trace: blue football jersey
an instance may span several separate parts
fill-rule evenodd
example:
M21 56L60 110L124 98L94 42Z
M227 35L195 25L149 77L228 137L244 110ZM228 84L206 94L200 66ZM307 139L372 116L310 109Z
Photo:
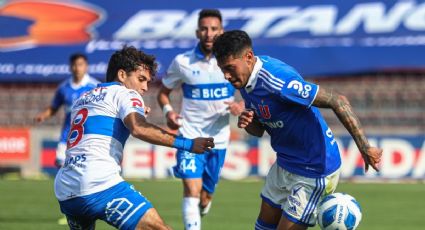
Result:
M57 109L64 105L65 116L61 134L60 138L60 142L66 143L68 134L70 127L70 117L71 107L74 101L82 95L83 93L96 87L100 82L93 78L87 75L85 75L81 82L77 85L78 84L73 83L72 79L68 79L61 83L56 91L53 99L51 105L52 108Z
M290 172L307 177L322 177L330 174L339 168L341 164L340 154L332 132L324 120L318 108L311 106L319 89L319 86L305 81L294 68L279 60L266 56L259 56L255 65L253 71L245 88L241 89L241 94L245 101L246 108L254 110L260 122L264 125L266 132L270 135L272 148L277 152L277 162L279 166Z

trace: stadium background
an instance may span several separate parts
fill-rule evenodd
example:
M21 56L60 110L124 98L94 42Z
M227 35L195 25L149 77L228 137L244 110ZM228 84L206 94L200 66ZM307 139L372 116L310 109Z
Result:
M371 143L384 149L380 173L363 173L361 157L355 145L331 110L322 112L336 135L343 157L342 180L350 182L339 186L360 199L371 210L380 210L383 203L400 193L412 198L402 205L388 206L387 210L402 210L400 218L391 220L411 223L410 229L423 229L424 220L419 218L412 222L410 215L425 214L425 201L418 196L418 191L425 192L423 184L425 177L425 60L425 1L322 1L315 3L308 1L195 1L135 1L107 2L98 0L88 1L29 1L0 1L0 173L0 194L9 208L21 214L20 206L9 200L19 199L17 189L35 189L36 185L41 185L40 195L48 192L52 219L58 210L53 198L51 178L41 182L33 182L34 178L48 178L56 173L54 156L63 113L36 127L31 119L49 104L58 84L69 76L68 57L72 52L85 52L89 58L91 75L103 80L109 56L124 44L130 44L157 56L161 66L158 76L158 81L175 55L194 46L197 12L202 8L218 8L223 12L225 29L244 29L252 36L256 54L276 57L295 67L306 79L336 90L347 96L366 130ZM236 128L236 118L232 117L232 139L222 177L231 181L223 183L223 190L243 189L247 181L257 181L247 185L250 192L240 192L254 195L245 197L253 206L246 207L255 220L261 181L275 157L268 144L267 137L260 140L248 137L243 131ZM173 150L130 139L126 145L123 167L123 175L134 180L142 187L147 184L154 195L148 197L162 205L158 191L170 185L178 195L180 184L170 178L168 168L174 164ZM29 228L45 222L17 217L7 212L0 212L0 229L17 229L25 223L30 223ZM154 110L147 120L165 127L164 120L156 101L156 94L160 84L156 80L144 100ZM366 218L363 229L399 229L396 224L382 225L389 218L371 222ZM179 226L178 215L179 199L177 195L172 209L164 203L164 210L174 210L169 217L173 226ZM173 107L178 108L181 101L181 92L177 92L173 98ZM24 203L23 208L38 210L37 201ZM247 229L240 223L229 228L205 227L209 229ZM229 205L225 201L234 202L230 191L222 200L223 206ZM406 214L413 204L423 208L412 214ZM7 179L16 177L26 179L11 183ZM46 223L51 219L39 214ZM380 203L376 193L383 194ZM371 184L352 184L366 181ZM241 222L249 224L252 218Z

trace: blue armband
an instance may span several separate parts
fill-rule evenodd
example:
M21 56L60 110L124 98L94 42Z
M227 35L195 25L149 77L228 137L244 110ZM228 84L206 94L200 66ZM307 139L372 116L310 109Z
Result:
M194 141L191 139L185 138L180 136L176 136L175 140L172 147L176 148L180 150L189 151L189 153L192 149L194 144Z

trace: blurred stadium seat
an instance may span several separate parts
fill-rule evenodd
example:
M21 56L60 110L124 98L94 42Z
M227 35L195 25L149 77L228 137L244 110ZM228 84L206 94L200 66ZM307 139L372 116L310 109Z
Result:
M347 96L359 117L363 125L370 132L377 132L391 134L399 133L401 129L405 133L416 133L423 132L425 125L424 101L425 97L425 76L422 74L413 74L409 73L401 74L385 74L381 73L348 77L320 78L314 81L328 88L333 88L343 95ZM344 128L340 126L338 120L331 111L323 111L325 118L337 133Z

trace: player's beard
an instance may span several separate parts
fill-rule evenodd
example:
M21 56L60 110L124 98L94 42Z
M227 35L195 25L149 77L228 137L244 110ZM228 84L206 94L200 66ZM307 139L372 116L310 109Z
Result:
M201 48L202 52L206 55L210 55L212 52L212 48L213 48L212 44L209 48L206 43L207 42L201 42Z

